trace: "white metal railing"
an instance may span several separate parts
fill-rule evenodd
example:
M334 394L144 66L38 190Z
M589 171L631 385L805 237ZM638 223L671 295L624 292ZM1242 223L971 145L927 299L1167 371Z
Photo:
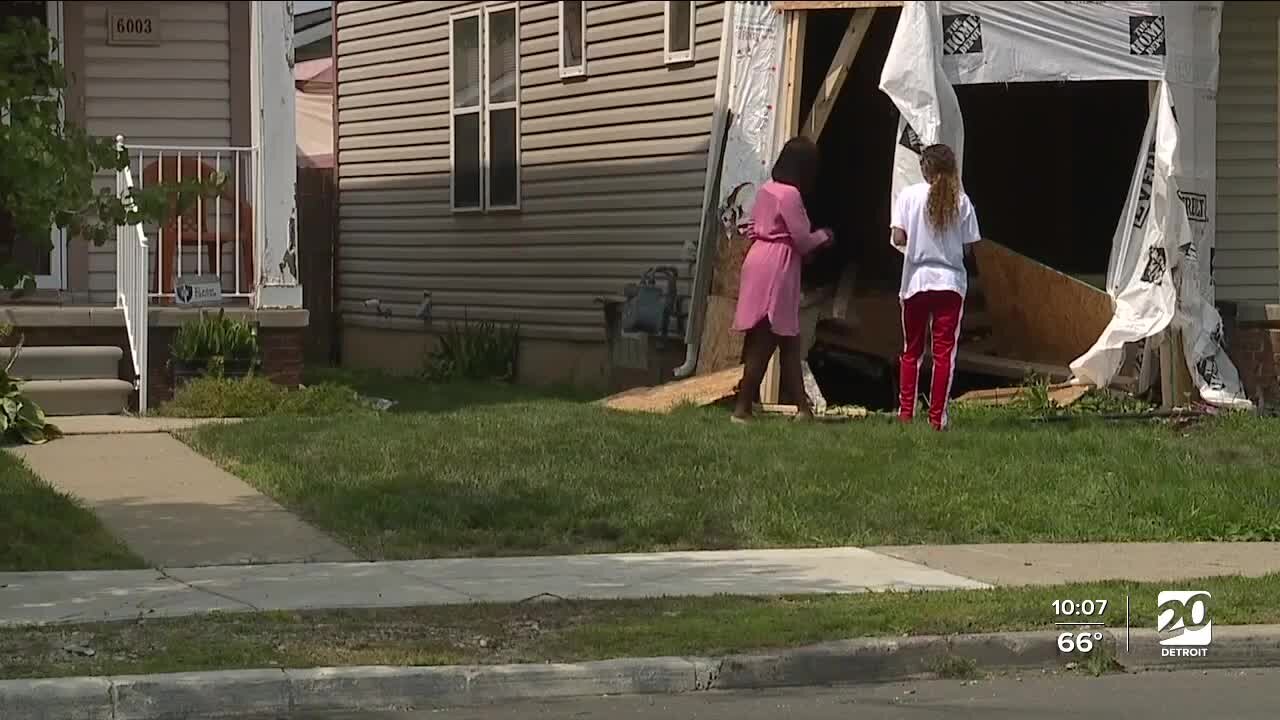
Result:
M253 294L256 274L260 271L260 214L256 212L260 176L259 155L255 147L174 146L134 145L128 147L130 166L138 187L208 178L217 175L225 176L226 183L222 191L210 197L201 197L189 208L160 225L145 228L156 240L146 262L151 275L147 290L153 299L170 300L174 298L178 277L192 275L219 278L223 297L245 299Z
M137 377L136 381L139 414L146 415L148 406L148 318L149 313L148 270L149 246L147 235L140 224L117 227L116 248L116 304L124 314L133 363ZM117 173L117 193L122 199L135 187L131 167L126 167ZM123 147L123 136L116 138L118 149Z

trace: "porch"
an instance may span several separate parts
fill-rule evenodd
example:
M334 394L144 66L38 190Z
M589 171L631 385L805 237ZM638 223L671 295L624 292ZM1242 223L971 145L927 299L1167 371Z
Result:
M169 396L168 355L173 330L203 310L222 310L250 321L258 328L263 373L288 384L300 381L302 337L307 323L298 266L296 190L297 171L292 60L292 3L191 2L180 3L92 1L23 3L23 14L44 20L58 44L55 54L66 70L65 119L99 137L114 137L129 155L128 170L98 177L96 183L125 197L130 189L214 176L226 178L221 192L200 199L160 225L119 227L114 240L98 247L54 229L49 257L34 258L38 290L20 297L0 297L0 321L13 325L26 347L61 348L99 357L90 376L87 369L48 382L89 380L130 384L129 408L146 412ZM119 347L119 373L104 373L101 358L114 357Z
M108 305L33 303L29 304L0 304L0 323L12 325L15 331L4 342L12 347L21 338L25 354L38 347L53 351L100 351L117 349L115 367L105 372L84 373L72 369L39 376L39 382L62 382L64 392L74 392L78 385L91 392L117 392L124 395L123 409L134 412L155 408L172 397L173 381L169 360L173 335L182 324L198 317L202 309L171 306L153 306L146 308L146 352L135 362L133 337L141 333L127 321L125 309ZM294 386L302 382L305 336L309 319L308 311L298 308L256 309L242 305L225 307L226 315L249 322L256 328L261 356L260 374L282 384ZM59 415L78 414L58 411ZM58 363L46 362L50 368Z

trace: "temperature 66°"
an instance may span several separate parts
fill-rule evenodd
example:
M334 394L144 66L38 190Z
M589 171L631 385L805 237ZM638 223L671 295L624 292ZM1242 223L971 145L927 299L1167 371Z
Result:
M1069 653L1076 651L1083 653L1090 653L1097 643L1103 641L1103 634L1099 632L1086 632L1077 634L1069 633L1063 633L1058 636L1057 643L1059 650L1064 653Z

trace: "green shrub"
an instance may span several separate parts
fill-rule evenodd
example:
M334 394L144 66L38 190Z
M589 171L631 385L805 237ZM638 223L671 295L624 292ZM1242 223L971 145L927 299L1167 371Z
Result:
M175 334L171 349L172 357L181 363L206 368L218 375L228 365L252 363L258 358L258 345L256 333L251 323L226 316L225 310L220 309L217 314L201 313L198 319L183 323Z
M492 321L472 321L465 319L460 322L452 322L440 336L438 348L428 355L424 370L427 379L438 382L462 380L513 380L515 376L519 341L519 328L517 323L503 324Z
M173 417L199 418L204 417L227 417L246 418L276 415L317 416L367 411L372 410L352 388L335 384L327 384L290 389L262 377L252 376L240 379L207 376L194 379L181 387L172 401L160 408L160 414Z
M14 441L32 444L41 444L61 436L59 428L48 421L39 405L25 396L21 391L15 378L9 373L22 351L23 343L20 338L18 344L12 348L9 360L0 372L0 437L7 441ZM0 338L5 338L12 333L12 325L0 325Z

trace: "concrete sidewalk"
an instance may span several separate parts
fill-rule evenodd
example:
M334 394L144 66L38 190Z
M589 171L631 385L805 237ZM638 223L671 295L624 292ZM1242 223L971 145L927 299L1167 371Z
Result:
M572 599L609 599L681 596L852 593L869 591L983 588L983 583L856 548L742 551L509 558L452 559L365 563L316 563L131 571L0 573L0 625L100 621L199 614L211 611L259 611L517 602L546 595Z
M509 558L454 559L363 563L321 563L196 568L140 571L0 573L0 625L83 622L192 615L215 611L256 611L421 606L481 602L518 602L548 595L569 599L614 599L727 594L763 596L903 590L979 589L998 585L1039 585L1111 579L1174 581L1225 575L1259 575L1280 572L1280 543L1134 544L922 547L873 550L854 548L698 552Z
M120 418L83 418L67 424L68 437L41 446L22 446L12 449L42 479L62 491L82 499L111 533L153 566L176 567L318 561L358 561L358 556L170 435L165 431L195 426L191 421Z
M1150 582L1230 575L1254 577L1280 572L1280 542L1218 543L1146 543L1014 544L874 547L869 549L899 559L1000 586L1041 585L1126 579L1137 582Z

